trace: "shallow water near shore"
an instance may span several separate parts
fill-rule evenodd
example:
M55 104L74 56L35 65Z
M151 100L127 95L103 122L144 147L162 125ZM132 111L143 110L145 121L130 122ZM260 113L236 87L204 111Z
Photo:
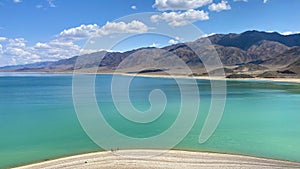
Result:
M22 74L17 73L9 74L0 74L0 168L5 168L76 154L101 150L85 133L81 127L75 112L72 99L72 75L62 74L32 74L28 73ZM300 84L259 81L252 82L236 81L227 82L228 87L226 104L223 117L216 131L210 139L203 144L198 144L198 137L209 109L211 97L209 80L197 80L200 92L200 108L198 117L191 131L174 149L202 151L208 151L239 154L278 159L296 161L300 162ZM167 78L157 78L135 77L130 87L130 97L134 106L141 111L147 110L150 106L148 95L154 89L160 89L165 92L168 101L164 114L154 123L143 125L129 122L120 115L112 102L110 91L110 82L113 75L97 75L96 82L96 95L100 109L111 126L121 133L133 137L143 138L156 135L166 130L176 119L180 105L180 92L175 80ZM130 78L124 76L121 78Z

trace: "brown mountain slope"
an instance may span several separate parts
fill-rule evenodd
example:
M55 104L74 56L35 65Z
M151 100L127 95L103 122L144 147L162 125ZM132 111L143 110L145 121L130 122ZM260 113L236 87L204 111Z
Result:
M300 47L294 47L290 49L277 56L267 60L263 62L264 65L279 66L286 66L291 64L295 62L299 59L300 59Z
M299 76L300 74L300 59L298 59L298 60L288 66L287 67L286 69L292 72L294 72L298 74Z
M290 49L290 47L286 47L288 46L282 44L278 42L263 40L251 46L247 51L247 53L257 60L265 60L270 59L281 54Z
M221 60L223 64L228 66L233 65L234 65L251 62L252 61L254 60L251 56L247 54L247 52L235 47L226 47L218 45L214 45L216 50L218 53Z

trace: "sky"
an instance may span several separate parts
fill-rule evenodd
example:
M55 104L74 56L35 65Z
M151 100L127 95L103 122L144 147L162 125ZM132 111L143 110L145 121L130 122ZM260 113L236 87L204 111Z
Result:
M138 19L126 22L115 20L128 15L144 12L157 12L157 14L150 16L151 22L156 23L161 21L165 22L171 27L179 28L191 23L197 26L204 34L208 35L216 33L240 33L248 30L275 31L285 35L300 32L300 0L84 0L0 0L0 66L22 64L44 61L52 61L71 57L89 51L83 51L83 44L92 36L96 36L100 37L120 33L143 33L153 29L146 23L144 23ZM160 47L179 42L179 38L170 38L154 36L151 37L147 35L140 39L134 38L130 41L113 49L117 51L124 51L144 46ZM111 49L101 48L105 50Z

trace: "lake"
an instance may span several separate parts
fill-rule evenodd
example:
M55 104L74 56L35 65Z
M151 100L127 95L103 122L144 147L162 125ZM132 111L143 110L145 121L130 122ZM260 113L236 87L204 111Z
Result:
M80 125L74 108L72 94L72 75L64 74L1 73L0 79L0 168L5 168L77 154L103 150L89 138ZM199 113L194 125L188 134L174 149L179 149L195 151L204 151L239 154L300 162L300 84L262 81L227 81L227 98L222 120L211 138L203 144L198 143L199 134L210 106L210 80L197 80L200 94L200 104ZM103 115L115 130L128 136L139 138L154 136L166 130L176 119L181 102L179 89L174 79L168 78L157 78L135 77L130 86L130 99L137 110L144 111L151 107L147 97L152 90L157 89L164 91L168 101L164 112L154 123L142 124L130 122L120 115L113 103L110 88L112 75L97 75L95 82L95 92L99 107ZM125 79L130 77L120 76Z

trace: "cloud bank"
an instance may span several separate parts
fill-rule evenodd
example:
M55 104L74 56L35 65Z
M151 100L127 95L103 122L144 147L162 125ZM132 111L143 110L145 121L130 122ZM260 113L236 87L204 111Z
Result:
M155 15L151 16L151 21L154 22L166 21L169 25L174 26L183 26L196 21L203 20L208 20L209 18L208 13L203 11L191 9L184 12L165 12L160 15Z
M227 1L223 0L221 2L216 4L216 3L211 4L209 7L209 9L210 11L214 11L219 12L225 10L230 10L231 8L231 7L228 3Z
M184 10L195 9L209 4L212 3L212 0L155 0L155 4L151 7L158 9L159 11L174 10Z
M48 42L38 42L35 44L28 47L27 42L24 38L12 38L0 37L0 60L1 66L7 65L26 64L35 62L46 61L53 61L68 58L77 55L81 53L85 53L85 51L82 51L80 46L75 43L78 41L87 39L91 37L100 37L105 35L109 35L119 33L141 33L145 32L150 28L142 22L135 20L128 23L122 22L108 22L103 26L101 27L96 24L82 25L64 30L57 35L56 35L54 39Z

